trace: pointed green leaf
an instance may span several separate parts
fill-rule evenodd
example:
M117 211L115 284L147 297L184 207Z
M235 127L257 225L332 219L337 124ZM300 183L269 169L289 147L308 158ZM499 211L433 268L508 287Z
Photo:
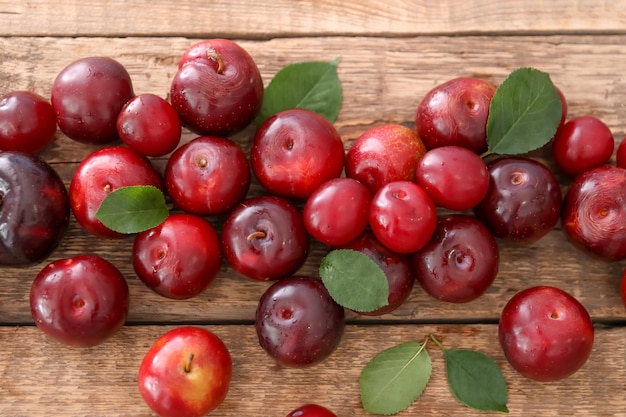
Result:
M420 397L430 378L432 370L431 359L423 344L415 342L406 342L385 350L376 355L362 370L359 381L363 407L368 413L390 415L404 410Z
M163 192L155 186L133 186L121 187L108 194L102 202L96 214L96 218L102 222L105 226L114 231L121 233L131 234L140 232L157 226L165 220L169 213Z
M486 130L487 134L488 153L505 155L522 154L541 147L550 141L555 134L561 118L561 102L557 91L548 74L532 68L519 68L511 73L498 87L491 101Z
M444 349L445 356L448 384L455 397L462 403L471 408L483 411L496 411L508 413L507 402L507 384L498 365L489 357L479 352L467 349Z
M273 78L265 89L262 106L259 114L255 120L258 127L268 118L281 111L293 108L304 108L321 114L332 123L336 120L342 103L342 87L337 73L337 69L340 59L338 58L330 62L320 62L314 61L291 64L281 69Z
M362 312L374 311L388 304L389 286L385 273L373 260L363 253L355 250L345 249L335 249L328 253L322 260L320 264L319 273L325 286L334 300L340 305L353 311Z

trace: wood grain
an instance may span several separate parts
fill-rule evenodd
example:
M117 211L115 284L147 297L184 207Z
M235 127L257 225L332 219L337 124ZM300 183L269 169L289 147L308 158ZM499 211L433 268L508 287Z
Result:
M437 301L429 296L416 284L408 300L394 312L384 316L372 318L349 313L349 320L366 321L374 320L409 321L420 323L496 322L506 301L522 288L538 285L553 285L571 293L582 302L597 322L626 321L626 313L619 294L619 283L624 267L623 263L609 263L591 258L575 250L570 246L561 230L555 230L533 245L520 245L500 241L501 260L499 274L491 288L481 298L465 304L454 304ZM155 294L142 284L133 272L131 261L132 238L121 241L101 241L86 234L72 221L72 227L60 248L48 261L87 252L97 254L113 262L124 273L130 288L131 303L128 323L203 323L248 322L253 321L258 299L270 283L253 281L237 275L228 265L224 264L216 280L204 293L190 300L168 300ZM45 263L24 269L4 268L0 296L0 322L18 324L32 324L28 300L31 282ZM316 276L319 262L328 249L316 242L309 259L299 273Z
M436 84L460 75L479 76L497 85L514 68L525 65L538 67L549 72L567 96L571 116L590 114L603 118L620 141L626 131L626 82L619 68L626 68L626 55L617 53L626 42L626 36L554 36L540 40L534 37L465 37L451 38L427 37L408 39L335 38L305 38L242 42L259 63L266 83L284 64L306 60L343 56L339 69L345 97L337 125L348 149L352 141L369 127L384 123L411 124L417 104L423 95ZM408 301L399 309L382 319L444 322L496 320L505 302L517 291L527 286L545 284L563 288L579 297L597 321L625 320L626 312L619 298L618 285L624 263L608 263L592 259L574 250L558 226L551 234L533 245L518 245L500 241L502 260L498 279L486 295L467 305L452 305L434 301L417 286ZM133 77L136 92L151 92L166 96L178 57L192 41L182 38L130 38L118 39L96 38L40 38L19 37L0 39L0 91L29 88L48 96L55 74L73 59L98 53L114 57L127 66ZM225 264L214 285L199 298L185 302L165 300L148 291L135 276L130 263L131 238L122 242L101 240L88 236L73 219L68 234L54 258L64 257L90 250L114 262L128 278L132 299L129 321L133 323L244 321L252 320L257 300L267 284L249 281L238 276ZM6 291L0 292L0 321L23 324L32 322L27 304L30 282L42 266L38 265L27 269L3 269ZM76 143L59 133L56 141L43 155L57 170L68 186L78 161L97 148ZM317 243L301 273L315 275L321 258L328 249ZM248 152L253 131L251 127L233 138ZM532 154L553 168L547 150ZM162 171L167 161L161 157L154 164ZM213 224L220 230L223 218L212 218ZM255 182L250 195L264 192ZM569 180L560 175L565 193ZM186 131L184 142L194 137Z
M597 328L595 347L587 364L576 375L557 383L537 383L519 376L507 363L497 345L497 325L454 326L378 325L348 326L339 347L328 359L316 366L300 369L278 367L259 346L252 326L206 326L222 338L231 352L234 372L230 389L225 402L210 416L223 417L232 416L253 417L286 415L290 410L308 402L316 402L331 408L339 416L369 416L361 407L358 380L362 368L377 352L405 341L424 341L432 332L447 348L470 348L491 356L501 368L508 384L510 416L612 416L621 417L626 415L620 393L624 390L624 379L616 370L626 367L625 328ZM0 366L0 416L38 416L43 415L107 417L125 416L144 417L153 416L140 397L137 387L137 371L144 355L156 338L172 326L135 326L123 328L114 338L95 348L77 351L49 341L34 327L0 328L0 351L4 353ZM433 373L423 396L399 416L480 416L485 414L471 410L458 403L448 389L442 353L430 342L427 348L433 363Z
M408 340L422 341L432 332L449 348L474 348L495 358L509 384L509 406L512 416L626 416L624 369L626 365L626 310L619 295L619 284L626 261L609 263L592 258L572 248L559 226L535 244L523 245L499 241L501 263L497 280L484 296L466 305L437 302L416 286L406 303L390 315L367 318L348 312L345 337L331 358L311 368L289 369L276 366L259 346L252 322L258 299L269 283L240 278L225 262L215 283L195 300L169 301L151 292L136 277L130 263L132 240L101 240L87 234L72 217L65 239L48 261L84 253L94 253L111 260L124 274L130 286L131 306L127 324L112 340L86 351L67 348L49 339L32 324L28 301L31 281L44 265L0 269L0 415L10 417L153 416L137 391L137 370L145 352L162 332L183 324L203 325L224 339L234 359L233 383L226 401L211 415L248 417L279 416L306 402L318 402L334 410L339 417L366 416L359 399L358 378L362 367L380 350ZM458 76L477 76L497 85L516 67L531 66L548 72L567 98L570 116L595 115L607 123L619 143L626 135L626 0L483 1L367 0L230 1L168 0L68 0L27 2L0 0L0 94L19 89L32 90L48 98L55 75L72 60L96 54L117 58L131 73L136 93L151 92L166 98L181 53L199 39L219 36L237 40L256 59L266 85L280 68L295 62L341 58L339 72L345 99L336 125L347 147L369 127L387 123L413 124L415 110L423 95L436 85ZM574 376L556 383L538 383L519 376L507 363L497 342L497 323L502 307L517 290L536 285L555 285L575 295L591 313L596 325L595 347L589 362ZM456 402L446 384L442 352L429 343L434 372L424 395L400 416L485 416ZM54 143L42 154L68 185L80 160L99 147L77 144L59 132ZM327 248L314 241L309 259L299 273L314 275ZM232 138L248 153L254 130L252 126ZM530 154L554 169L548 148ZM157 158L152 161L163 172L167 158ZM570 179L557 173L565 193ZM220 230L223 216L208 219ZM265 192L254 181L251 196ZM184 131L183 144L196 136Z
M585 0L569 1L511 0L504 2L493 0L448 1L404 0L379 1L369 0L308 0L300 1L280 0L271 2L218 0L208 3L198 0L176 2L165 0L115 1L87 0L22 2L2 0L0 4L0 36L32 35L39 36L151 36L157 34L161 36L252 38L266 38L300 36L360 35L393 37L430 34L507 33L543 33L624 32L626 28L626 2Z
M344 92L343 105L336 125L347 144L370 126L387 122L412 123L418 102L434 86L455 77L476 76L497 85L514 69L523 66L532 66L548 73L567 97L570 117L589 114L602 118L611 128L619 141L626 133L626 81L622 70L626 65L626 35L594 35L572 36L555 35L542 37L528 36L471 36L455 37L427 36L400 39L352 37L274 39L267 41L240 41L241 45L249 51L257 63L266 85L279 69L290 63L312 60L330 60L341 57L338 69ZM90 38L10 37L0 39L0 90L29 89L48 97L56 74L73 60L92 55L111 56L122 63L132 76L136 93L153 93L165 97L183 51L196 41L185 38ZM94 148L61 141L44 155L51 162L78 161ZM234 139L248 143L253 132L250 128Z

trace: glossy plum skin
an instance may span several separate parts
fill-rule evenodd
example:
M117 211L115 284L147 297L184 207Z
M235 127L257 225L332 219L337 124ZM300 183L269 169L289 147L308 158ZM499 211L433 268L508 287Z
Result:
M171 213L164 222L153 228L140 233L135 238L132 251L133 265L136 274L146 286L162 296L172 299L187 299L197 296L207 288L215 279L220 271L222 260L220 239L211 223L202 217L183 213Z
M483 159L469 149L457 146L442 146L428 151L418 164L416 172L416 181L426 192L437 206L457 211L469 210L476 206L485 196L489 187L489 172Z
M118 146L109 146L95 151L82 160L72 177L69 189L70 205L75 218L83 228L93 235L104 238L125 238L125 234L116 232L108 228L96 218L96 214L104 198L111 192L121 187L136 185L150 185L156 187L162 191L165 189L162 177L155 169L147 158L126 147Z
M625 168L626 170L626 138L622 138L622 139L617 147L616 154L616 164L618 167Z
M337 417L336 414L331 411L327 408L317 404L306 404L291 411L286 417Z
M305 262L309 252L310 238L303 221L301 212L290 202L278 196L265 195L246 199L231 211L223 226L221 236L224 257L235 271L248 278L264 281L282 278L295 273Z
M563 126L559 128L552 142L551 150L553 159L558 169L564 173L572 177L590 169L606 164L610 159L613 153L615 143L613 135L608 126L601 120L592 116L580 116L567 121Z
M626 204L626 169L612 166L602 166L585 172L577 176L569 186L564 199L562 215L563 229L569 241L577 248L587 253L608 261L618 261L626 258Z
M259 128L254 136L251 150L250 161L253 172L263 187L272 193L289 198L305 199L326 181L340 176L344 168L345 152L342 140L332 123L318 113L300 108L295 108L282 111L268 118Z
M51 103L56 115L58 126L69 138L82 143L103 145L111 143L119 139L117 132L117 118L122 108L134 95L131 77L123 65L113 58L95 56L82 58L71 63L59 72L53 83L51 94Z
M35 155L14 151L0 151L0 226L3 231L0 235L0 265L13 266L26 266L43 261L57 248L66 232L70 217L70 205L67 189L56 171L47 163Z
M369 219L370 227L374 234L381 243L392 251L400 253L410 253L421 249L430 239L435 230L437 219L436 207L433 202L423 189L414 182L406 181L393 181L381 187L371 200Z
M197 326L180 326L166 332L158 338L146 353L140 365L137 376L138 388L144 402L160 417L204 417L220 406L227 397L232 378L232 358L228 349L220 337L208 329Z
M331 246L339 246L347 243L358 237L366 228L369 222L369 208L371 197L369 190L361 183L351 178L341 177L326 181L308 197L303 209L303 216L305 227L310 234L324 244Z
M417 133L428 149L449 145L454 145L467 148L478 154L482 153L487 150L486 135L486 125L489 113L489 106L496 89L492 84L480 79L469 77L461 77L452 79L437 86L428 92L422 99L417 108L415 119L415 126Z
M430 242L424 248L412 255L413 265L417 280L428 294L442 301L457 303L464 303L474 300L486 292L496 278L499 268L499 249L497 243L486 227L473 216L457 214L440 217L437 224L437 228Z
M180 59L178 71L173 78L170 90L170 100L185 127L198 134L205 136L229 136L243 129L251 123L259 112L263 97L264 87L260 72L255 62L248 52L236 43L225 39L208 39L197 43L189 47Z
M260 298L255 317L255 326L261 347L279 364L288 367L305 367L314 365L325 359L334 351L341 341L345 326L345 311L330 296L320 279L302 276L292 276L277 281L269 287Z
M234 142L225 138L213 136L205 136L195 138L180 147L169 157L165 170L165 182L167 190L175 205L186 212L202 216L223 214L229 211L242 201L249 189L251 178L250 168L246 156L241 148Z
M594 340L594 327L588 312L578 300L563 290L547 286L539 286L525 289L514 295L507 303L502 311L498 329L499 341L505 355L512 367L525 377L542 382L557 381L571 376L585 364L591 353Z
M178 145L181 139L182 130L181 123L176 112L169 102L154 94L144 93L135 96L126 103L121 110L116 121L117 130L120 138L128 147L145 156L154 157L163 156L173 151Z
M621 279L620 288L620 290L621 298L625 308L626 308L626 269L625 269Z
M418 163L427 150L424 144L413 130L405 126L397 124L386 124L369 129L356 139L346 154L345 168L346 176L357 180L364 184L373 195L384 185L390 182L403 180L410 181L415 181L415 174Z
M483 222L494 236L500 238L521 243L531 243L536 241L546 234L557 224L560 217L562 202L562 197L559 184L553 173L543 164L535 160L521 157L501 157L492 161L488 165L490 180L489 188L485 197L474 209L475 216Z
M407 300L411 293L415 282L415 275L414 270L411 264L411 259L409 255L397 253L390 250L377 240L371 231L366 231L357 238L347 244L340 247L342 249L349 249L358 251L366 255L378 265L384 273L388 281L389 289L388 304L378 309L368 312L359 312L359 314L367 316L379 316L391 313L399 307Z
M30 292L30 301L31 313L37 326L50 337L68 346L87 348L99 345L114 335L124 325L129 307L129 290L124 275L112 264L103 258L93 255L78 255L71 258L57 260L44 267L34 279Z
M12 91L0 97L0 150L18 151L35 154L41 152L53 141L57 128L56 115L50 103L43 97L35 93L27 91Z
M563 92L560 88L556 87L557 93L558 93L561 106L561 118L558 126L557 131L566 123L568 114L568 103L564 93Z

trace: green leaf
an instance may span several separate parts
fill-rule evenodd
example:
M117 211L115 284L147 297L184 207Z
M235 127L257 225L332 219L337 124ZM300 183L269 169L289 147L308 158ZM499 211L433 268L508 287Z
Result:
M319 273L325 286L334 300L340 305L353 311L362 312L374 311L388 304L389 288L387 277L380 267L370 258L362 252L349 249L335 249L328 253L320 262Z
M96 214L96 218L102 222L105 226L114 231L121 233L131 234L140 232L157 226L163 222L169 214L164 195L161 190L153 186L129 186L116 189L106 196L102 202Z
M488 154L512 155L525 153L541 147L550 141L556 132L561 116L561 102L557 91L548 74L532 68L519 68L511 73L498 87L491 101L486 130L487 134Z
M321 114L332 123L336 120L342 103L342 87L337 72L337 67L341 58L337 58L330 62L322 62L314 61L297 63L285 66L273 78L265 90L261 110L255 121L258 127L271 116L281 111L293 108L304 108Z
M359 381L363 407L368 413L388 415L397 413L406 409L422 394L430 378L432 370L431 358L425 348L425 344L414 342L407 342L387 349L376 355L362 370Z
M507 384L498 365L489 357L477 351L466 349L444 349L445 356L448 384L455 397L462 403L471 408L483 411L496 411L508 413L507 402Z

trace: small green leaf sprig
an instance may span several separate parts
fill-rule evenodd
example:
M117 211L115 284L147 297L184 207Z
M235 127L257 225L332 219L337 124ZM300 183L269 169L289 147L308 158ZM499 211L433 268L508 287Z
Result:
M333 299L340 305L351 310L359 312L370 312L388 305L389 286L388 281L382 269L364 253L349 249L335 249L330 252L322 259L319 269L319 273L326 288Z
M338 77L337 68L341 58L337 58L329 62L313 61L290 64L278 71L265 89L263 101L259 114L254 121L259 126L269 117L281 111L296 108L304 108L319 113L332 123L336 121L341 107L343 95L341 83Z
M360 375L359 381L362 404L367 413L390 415L398 413L406 409L421 396L427 385L432 373L432 363L426 347L429 338L422 343L414 342L406 342L384 350L378 354L366 364ZM457 400L468 407L481 411L490 411L508 413L507 402L507 384L497 363L487 356L477 351L466 349L447 349L431 334L429 337L444 353L448 386Z
M498 86L490 103L489 113L486 129L488 150L483 156L491 154L506 155L524 154L541 147L548 143L555 134L561 119L562 106L558 92L547 73L532 68L524 67L515 70Z
M429 338L424 343L406 342L387 349L376 355L363 369L359 380L362 404L366 411L375 414L389 415L398 413L407 408L421 396L430 378L432 371L432 363L426 347ZM348 249L336 249L329 252L321 261L319 272L321 278L332 298L340 305L354 311L364 312L373 311L387 305L389 289L386 277L381 268L364 253ZM477 351L466 349L447 349L431 334L430 340L445 353L447 379L450 389L457 400L468 407L483 411L496 411L508 413L507 402L507 385L499 367L491 358Z
M446 349L434 336L429 335L433 342L443 351L445 358L447 379L450 388L457 400L471 408L483 411L494 411L508 413L507 403L508 395L506 382L500 369L494 360L480 352L469 349Z
M163 192L156 187L147 185L121 187L114 190L105 197L96 213L96 218L102 222L106 227L116 232L126 234L132 234L141 232L157 226L163 222L168 216L169 212Z
M402 343L378 353L363 369L359 379L360 389L363 407L368 413L387 415L395 414L407 408L421 396L430 378L432 370L432 365L430 357L425 349L426 343L411 342Z

